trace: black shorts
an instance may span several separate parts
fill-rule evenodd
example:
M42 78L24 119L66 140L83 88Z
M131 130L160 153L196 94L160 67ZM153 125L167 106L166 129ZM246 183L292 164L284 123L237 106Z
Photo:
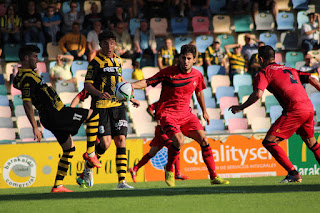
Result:
M70 135L75 135L77 134L79 129L82 124L86 119L88 116L89 110L87 109L79 108L63 107L60 111L52 110L44 112L40 114L40 120L43 126L54 134L60 144L64 144Z
M125 106L120 106L118 107L106 108L102 108L96 109L99 114L100 119L99 122L99 127L98 136L102 136L111 135L112 137L122 135L127 136L128 124L127 120L126 119L126 111Z

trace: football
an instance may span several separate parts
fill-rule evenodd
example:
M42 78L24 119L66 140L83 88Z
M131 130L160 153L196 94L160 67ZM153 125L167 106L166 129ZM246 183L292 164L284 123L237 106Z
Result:
M119 101L124 101L129 100L133 97L132 92L132 85L128 82L121 82L117 84L116 84L114 92L116 97Z

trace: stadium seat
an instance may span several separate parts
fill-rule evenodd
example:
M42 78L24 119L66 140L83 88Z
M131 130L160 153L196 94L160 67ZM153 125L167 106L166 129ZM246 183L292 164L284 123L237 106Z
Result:
M265 102L266 109L266 113L270 113L270 110L271 106L280 105L278 101L275 97L276 96L271 95L269 96L267 96Z
M75 92L76 90L74 83L70 83L63 81L57 81L56 84L56 92L59 94L63 92Z
M277 35L274 33L270 33L266 32L268 33L261 33L259 37L259 40L263 42L267 45L270 45L275 51L276 49L277 39Z
M0 128L13 128L13 122L11 117L0 117Z
M3 52L5 55L5 60L6 62L11 61L18 61L20 60L18 56L18 53L21 46L19 45L21 44L12 44L6 43L3 48Z
M98 13L101 13L101 9L102 9L101 5L101 1L99 0L87 0L83 2L83 5L84 3L83 8L85 15L87 15L91 13L91 6L93 3L97 5L98 9Z
M216 88L222 86L230 86L230 80L229 76L225 75L215 75L211 77L211 82L210 80L211 84L212 91L215 95L216 91Z
M61 101L65 104L71 104L72 100L75 98L78 93L76 92L63 92L59 93L59 94Z
M176 37L174 41L174 44L176 49L179 54L181 50L181 48L182 46L186 44L189 44L192 40L192 38L183 36L183 38L181 35L180 37Z
M249 125L252 125L252 121L253 122L255 118L260 117L265 118L266 116L266 112L265 107L255 107L251 106L245 109L249 109L246 111L245 110L244 113L246 112L246 114L247 120Z
M282 63L283 62L282 55L281 53L275 53L275 62L278 63Z
M242 104L242 99L245 95L246 96L250 95L253 91L253 89L251 85L241 85L238 87L238 91L239 103Z
M81 82L77 82L77 91L80 92L84 89L84 81L79 81Z
M299 39L297 32L282 32L280 36L280 42L282 45L282 50L295 50L299 49L298 45Z
M230 106L234 105L238 105L239 104L238 99L237 97L222 97L220 100L220 111L222 115L224 114L225 110L226 108L227 110Z
M224 114L223 114L225 122L225 124L227 127L229 123L229 119L234 118L243 118L243 113L242 111L235 114L232 113L230 109L229 111L229 107L224 109Z
M204 70L203 66L193 66L193 68L199 70L197 71L201 71L200 72L204 77Z
M221 119L210 119L210 123L208 126L206 123L205 127L205 131L208 133L206 134L211 134L223 131L225 130L224 121Z
M171 19L171 24L172 34L175 35L187 35L188 33L188 19L184 17L174 17L172 18Z
M222 87L218 87L217 86L215 95L217 100L217 104L220 104L220 98L223 97L234 97L234 87L232 86L220 86Z
M242 14L240 15L235 15L234 18L235 32L239 33L240 32L249 32L253 30L253 23L251 15L247 14Z
M150 90L149 90L147 95L149 96L147 97L148 99L149 104L153 103L159 100L161 92L161 88L160 87L156 87L154 88L150 88Z
M244 112L245 115L249 109L252 110L250 109L261 107L261 99L258 100L249 107L243 110ZM242 99L242 103L243 103L248 100L249 96L248 94L247 96L243 96Z
M257 14L256 13L255 18L256 30L273 30L275 23L274 24L274 19L272 15L273 14L265 13L262 12Z
M46 63L44 62L39 62L38 61L36 70L40 71L42 73L46 73L47 72Z
M251 129L252 127L253 132L267 132L270 127L271 127L270 118L268 117L255 117L257 118L253 118L253 120L251 124Z
M301 67L305 65L305 61L298 61L297 63L296 61L295 68L295 69L300 70Z
M140 100L146 100L145 91L140 89L135 89L134 91L135 99Z
M92 99L90 95L89 97L85 99L82 103L82 108L89 109L90 109L91 105L91 101Z
M220 114L220 109L218 108L207 108L206 106L206 109L210 119L214 119L216 120L220 119L221 115ZM203 127L204 126L208 123L204 120L204 119L202 115L202 112L201 107L198 112L198 116L200 117L200 121Z
M49 69L50 69L56 65L56 61L50 61L49 64Z
M63 53L58 44L57 45L53 45L52 41L51 43L50 41L48 44L47 42L47 46L48 60L51 61L56 60L57 55L59 55L63 54Z
M0 106L9 106L9 100L7 95L0 95Z
M205 35L201 35L196 37L196 44L197 48L200 53L204 53L208 46L210 46L213 42L213 38L214 37Z
M21 94L21 91L13 87L12 83L11 86L11 90L10 88L12 97L15 97L13 96L17 95Z
M136 29L140 27L140 19L138 18L132 18L131 20L130 18L129 25L130 35L133 36L134 36Z
M70 2L72 1L64 1L62 4L61 8L62 10L63 15L64 14L70 11ZM77 12L80 12L80 4L81 3L77 2L78 7L77 8Z
M230 30L231 23L230 16L228 15L214 15L212 20L213 26L213 32L216 33L226 33L230 34L231 32L231 28Z
M208 17L200 16L195 16L192 18L192 22L193 32L195 34L210 34L209 27L209 21Z
M270 112L271 124L272 124L281 116L283 109L280 105L274 105L276 106L271 106L270 108Z
M25 128L29 127L32 128L31 123L29 121L27 116L21 116L17 117L17 125L18 129Z
M0 128L0 143L3 143L15 141L16 137L15 130L12 128Z
M0 74L0 85L4 85L5 83L4 75L1 73Z
M204 98L205 100L205 106L208 108L216 108L216 102L215 98L211 97L208 97L208 96ZM200 109L200 106L198 106L198 109Z
M25 127L27 128L23 128L19 129L19 135L22 142L33 141L34 141L34 137L33 130L32 128Z
M248 129L248 125L247 120L246 118L230 118L228 122L229 122L228 125L228 129L230 133L234 133L238 132L242 130L246 130Z
M320 120L320 104L317 104L316 107L316 111L315 109L317 117L317 121L319 124Z
M156 64L154 58L150 58L142 57L140 61L140 68L148 67L152 67L156 66Z
M47 141L51 141L56 140L55 136L48 130L46 128L42 128L43 130L43 136L46 142Z
M132 62L132 60L127 58L123 58L122 60L123 62L122 69L133 69Z
M78 70L75 77L77 81L77 85L79 86L80 82L83 82L84 84L86 74L87 72L87 70Z
M40 76L44 82L49 83L50 81L50 74L47 72L43 73L41 73Z
M88 66L88 61L87 61L76 60L72 62L71 69L72 74L75 78L76 75L76 72L79 70L87 70Z
M262 96L261 101L263 103L265 103L265 100L267 96L273 95L271 92L266 89L265 91L264 89L264 92Z
M225 0L210 0L209 9L210 7L211 14L221 14L226 12L222 10L226 7L227 1Z
M16 95L14 96L13 97L13 103L14 107L24 104L23 103L21 95Z
M83 139L81 140L85 139L86 141L86 133L85 129L83 125L81 125L79 129L77 134L72 137L76 140L80 140Z
M251 86L252 84L252 76L248 74L237 74L233 76L233 82L234 88L235 90L233 91L238 92L239 88L239 86L246 85Z
M23 116L25 116L26 115L23 105L18 105L14 107L14 112L16 117Z
M289 7L290 0L276 0L277 5L277 9L280 11L290 11L291 9L290 5Z
M315 92L317 93L313 93L310 95L310 99L314 107L314 110L316 110L316 107L319 103L320 105L320 92Z
M168 23L166 18L151 18L150 23L150 27L154 32L155 36L167 36L168 34L167 30L168 28Z
M7 89L5 85L0 85L0 95L7 95Z
M11 108L8 106L0 106L0 117L8 117L6 118L11 117L12 113L11 112Z
M277 30L295 30L294 23L294 17L293 13L289 12L279 12L277 15L277 21L276 19L277 25Z
M309 19L307 15L308 15L308 12L306 11L298 11L297 16L298 29L301 29L302 25L307 22L309 21Z
M221 34L216 37L220 38L221 42L221 48L224 52L225 51L224 46L228 44L234 44L235 42L235 40L233 36L231 35L225 34Z
M207 73L208 79L211 83L211 77L215 75L225 75L225 70L224 66L216 65L209 65L207 68Z
M292 0L293 9L300 10L308 10L309 8L308 4L309 0Z
M143 74L145 79L147 79L153 76L160 71L158 67L152 67L146 66L148 67L143 67L142 70Z
M122 76L125 80L129 80L132 79L132 75L133 69L128 68L126 69L122 69Z
M296 62L300 61L304 61L304 57L302 52L298 52L290 51L286 53L285 58L286 63L290 64L288 65L291 65L289 66L294 68L296 63Z

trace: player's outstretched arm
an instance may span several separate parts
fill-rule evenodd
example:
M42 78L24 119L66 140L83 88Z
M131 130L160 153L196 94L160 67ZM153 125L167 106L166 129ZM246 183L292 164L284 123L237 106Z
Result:
M259 99L262 97L263 93L263 91L259 89L256 89L249 97L246 102L241 105L234 105L229 108L229 110L231 110L233 114L237 113L248 107L254 103Z
M133 98L131 98L130 101L133 105L133 106L137 108L138 107L140 106L140 101Z
M91 83L85 82L84 87L84 89L88 91L89 93L90 94L96 96L97 96L102 99L108 99L112 96L107 92L104 92L104 93L96 89Z
M29 101L23 101L23 106L26 114L32 126L34 135L34 139L38 141L36 142L40 142L42 138L42 135L39 129L38 128L37 123L34 117L34 113L32 105L33 104Z
M80 100L80 99L77 95L72 101L70 105L70 107L74 108L75 107L79 104Z
M134 90L135 89L139 89L146 88L148 86L147 83L146 79L142 79L144 80L135 81L137 82L131 83L131 84Z
M320 91L320 82L316 79L313 77L309 76L309 83L319 91Z
M210 120L209 116L206 110L205 103L204 95L203 91L201 91L197 93L196 94L197 99L202 111L202 115L205 120L209 126Z

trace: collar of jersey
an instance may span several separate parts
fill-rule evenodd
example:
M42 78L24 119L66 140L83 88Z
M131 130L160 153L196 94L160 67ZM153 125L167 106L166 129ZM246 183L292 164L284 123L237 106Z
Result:
M99 54L102 58L103 56L103 59L105 59L109 58L100 52ZM113 54L113 58L117 58L118 57L114 52Z
M34 72L34 70L30 69L28 69L18 68L18 71L23 72Z

